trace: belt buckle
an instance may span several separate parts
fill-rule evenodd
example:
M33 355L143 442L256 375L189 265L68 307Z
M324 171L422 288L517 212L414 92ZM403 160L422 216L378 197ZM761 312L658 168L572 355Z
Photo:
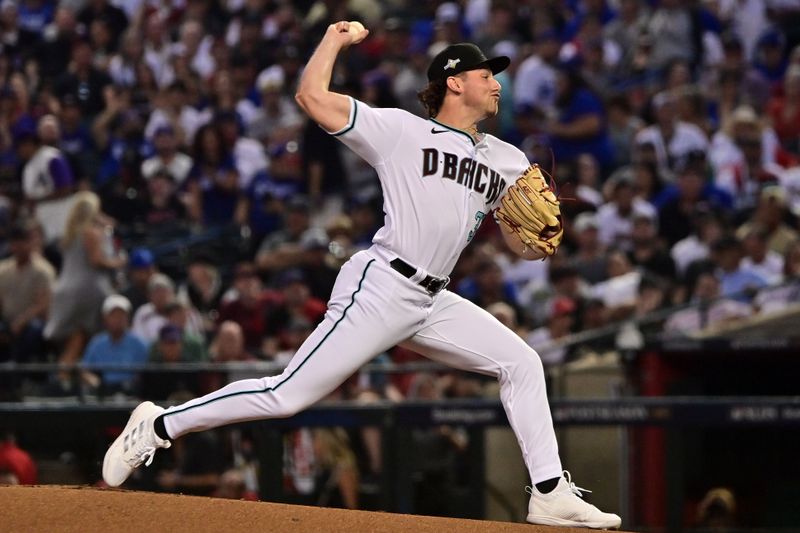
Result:
M430 294L434 295L438 293L445 288L449 281L448 277L444 279L433 278L433 276L424 287Z

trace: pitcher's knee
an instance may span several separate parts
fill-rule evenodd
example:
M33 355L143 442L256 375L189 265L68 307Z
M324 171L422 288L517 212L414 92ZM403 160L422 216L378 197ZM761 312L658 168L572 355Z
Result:
M538 354L534 351L530 350L515 360L508 366L509 376L511 380L515 379L540 376L543 376L544 370L542 362Z

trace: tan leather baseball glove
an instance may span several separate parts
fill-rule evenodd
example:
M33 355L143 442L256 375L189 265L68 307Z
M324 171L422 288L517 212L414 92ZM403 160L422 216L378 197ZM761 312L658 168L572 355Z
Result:
M501 201L501 206L496 209L495 217L498 222L518 235L521 241L528 246L539 248L550 256L555 253L563 238L563 229L559 199L547 181L541 169L537 164L533 164L511 185Z

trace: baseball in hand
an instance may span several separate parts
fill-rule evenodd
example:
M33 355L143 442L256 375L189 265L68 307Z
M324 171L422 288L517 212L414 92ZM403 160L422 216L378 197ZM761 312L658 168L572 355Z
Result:
M363 24L358 21L349 21L349 33L356 35L365 30L365 28Z

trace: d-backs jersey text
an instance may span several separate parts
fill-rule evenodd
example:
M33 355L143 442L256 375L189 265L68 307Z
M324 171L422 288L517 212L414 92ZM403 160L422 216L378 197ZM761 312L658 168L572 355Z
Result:
M487 133L477 144L469 134L438 122L434 119L426 120L400 109L372 108L361 102L351 98L350 116L346 126L333 134L376 169L383 189L385 218L384 225L376 234L373 240L412 264L424 268L432 275L443 277L449 275L462 251L471 240L484 218L490 217L506 190L529 165L526 157L519 149Z

